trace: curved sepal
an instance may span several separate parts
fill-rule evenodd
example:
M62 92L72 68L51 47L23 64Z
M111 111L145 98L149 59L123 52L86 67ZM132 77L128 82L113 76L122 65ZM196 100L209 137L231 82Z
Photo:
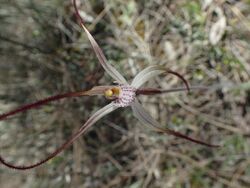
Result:
M95 40L94 38L85 26L84 23L84 21L80 15L76 4L76 0L73 0L73 3L77 17L79 18L81 27L83 28L86 33L89 40L98 59L100 63L108 74L114 79L120 83L123 84L127 84L127 82L125 78L112 66L108 63L106 58L103 52L98 44Z
M155 65L154 66L150 66L146 68L140 72L139 73L133 80L131 84L133 87L138 88L139 88L145 83L154 77L164 73L164 74L169 73L174 75L181 79L184 83L186 87L186 88L189 92L190 88L189 85L187 81L183 76L176 72L171 70L169 70L161 66Z
M56 156L69 146L78 138L84 133L86 132L88 128L89 128L100 119L104 116L110 113L118 108L118 107L113 104L115 103L110 103L93 114L86 122L76 133L71 136L71 138L62 145L54 152L47 157L47 158L36 163L31 165L15 165L6 161L0 156L0 163L10 168L17 170L26 170L34 168L43 164Z
M134 88L138 88L141 87L144 83L148 81L152 78L161 74L165 72L166 70L163 69L163 68L156 65L152 66L150 66L144 69L136 75L131 84L131 86L136 87Z
M217 145L215 145L204 142L187 136L180 133L167 128L162 128L160 124L152 118L152 116L147 112L146 111L138 101L136 100L132 105L132 109L135 117L142 123L151 127L152 128L156 129L158 131L163 133L168 134L181 138L191 141L195 143L211 147L220 147Z

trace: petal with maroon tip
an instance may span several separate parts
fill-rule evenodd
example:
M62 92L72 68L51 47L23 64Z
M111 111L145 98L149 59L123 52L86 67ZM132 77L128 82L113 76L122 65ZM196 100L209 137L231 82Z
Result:
M184 83L188 92L190 89L189 85L188 83L183 76L178 73L174 71L165 69L164 67L155 65L156 66L150 66L141 71L133 80L131 84L132 86L136 88L140 88L144 83L148 81L154 77L164 73L169 73L174 75L181 79Z
M0 121L8 117L16 114L22 112L24 112L31 109L37 108L50 102L60 100L66 98L74 97L78 97L88 95L88 92L90 91L80 91L78 92L73 92L62 94L57 95L46 98L29 104L24 105L16 109L3 114L0 114Z
M15 165L6 161L0 156L0 163L10 168L17 170L26 170L34 168L43 164L56 156L69 146L78 138L84 133L85 133L88 128L89 128L100 119L104 116L110 113L118 108L118 107L113 104L115 103L110 103L93 114L80 129L76 133L71 136L71 138L62 145L54 152L47 157L47 158L40 161L34 164L30 165Z
M76 0L73 0L73 3L77 17L79 18L81 27L83 28L87 35L90 42L97 57L100 63L108 74L114 79L120 83L123 84L127 84L127 82L125 78L112 66L108 63L106 58L103 52L100 47L86 27L85 28L84 22L82 18L79 13L76 3Z
M152 116L147 112L146 111L138 101L137 99L131 106L135 117L142 123L151 127L152 128L156 129L157 131L175 136L181 138L191 141L198 144L204 145L210 147L218 147L218 145L214 145L207 143L204 142L187 136L180 133L176 131L171 130L167 128L162 128L160 124L152 118Z

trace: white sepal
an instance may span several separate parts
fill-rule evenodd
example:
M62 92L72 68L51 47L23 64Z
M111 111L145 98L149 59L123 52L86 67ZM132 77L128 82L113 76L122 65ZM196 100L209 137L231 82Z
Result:
M133 80L131 84L131 86L135 87L136 88L140 88L144 83L148 81L154 77L159 75L165 72L166 72L166 70L160 66L154 65L156 66L150 66L146 68L140 72L139 73Z
M114 79L120 83L121 84L127 84L127 82L125 78L110 64L108 63L106 58L103 52L91 34L86 27L82 24L81 25L82 27L86 33L91 44L98 59L100 63L108 74Z

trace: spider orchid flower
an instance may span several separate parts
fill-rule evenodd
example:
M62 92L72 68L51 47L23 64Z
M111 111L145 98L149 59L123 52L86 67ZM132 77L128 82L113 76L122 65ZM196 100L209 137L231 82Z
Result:
M134 115L141 123L149 126L157 131L178 137L203 145L211 147L217 147L217 145L208 144L208 143L189 137L178 132L167 128L163 128L144 108L137 99L137 96L142 95L150 95L161 94L171 92L181 91L193 89L198 89L195 87L190 87L187 81L178 73L170 70L166 70L164 67L158 66L149 66L137 74L130 84L127 81L115 68L108 63L106 57L97 43L84 24L84 22L77 9L76 0L73 0L73 4L75 9L76 15L80 19L80 24L86 33L96 55L100 63L104 69L118 84L106 86L96 86L89 90L56 95L18 108L5 114L0 115L0 120L2 120L17 113L26 111L40 106L53 101L71 97L102 95L112 102L100 109L92 115L76 133L72 135L69 139L46 158L34 164L25 166L15 165L5 160L0 156L0 162L7 167L18 170L25 170L34 168L48 161L60 153L66 148L68 147L87 130L101 118L119 108L131 107ZM169 73L174 75L181 79L184 83L186 87L171 89L145 88L141 88L142 85L154 77L165 73Z

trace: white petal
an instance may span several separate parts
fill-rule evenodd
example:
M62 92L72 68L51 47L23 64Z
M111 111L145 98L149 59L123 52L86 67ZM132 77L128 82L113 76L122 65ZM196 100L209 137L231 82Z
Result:
M131 84L131 86L136 87L134 88L138 88L140 87L146 82L152 78L165 72L166 72L166 69L165 69L160 66L154 65L156 66L150 66L146 68L140 72L139 73L133 80Z
M84 19L82 18L80 13L77 7L77 3L76 0L73 0L73 4L76 14L80 21L80 23L82 27L86 33L91 44L99 61L107 73L113 78L117 81L122 84L127 84L127 83L124 77L113 67L108 63L107 64L107 60L104 54L99 46L91 34L85 26L84 23Z
M127 84L127 82L125 78L112 66L108 63L106 58L103 52L93 37L87 29L83 24L82 22L81 24L82 28L84 29L87 34L87 35L92 46L99 61L105 70L111 77L117 81L122 84Z
M192 138L182 134L182 133L177 132L167 128L162 128L160 124L155 120L153 119L151 115L147 112L146 111L138 101L139 100L135 100L135 101L131 106L135 117L144 124L154 128L159 131L163 133L169 134L174 136L188 140L193 142L196 143L207 146L212 147L218 147L218 145L215 145L209 144L205 142Z
M160 124L155 120L154 120L150 114L146 112L146 111L138 101L137 98L131 106L135 117L142 123L151 127L149 128L152 128L152 126L158 128L158 125L160 128Z
M111 103L100 109L91 116L80 129L78 134L80 135L88 128L104 116L110 113L118 108L112 101Z
M1 163L10 168L12 168L16 170L26 170L39 166L58 155L60 153L66 148L69 146L78 138L89 128L96 122L104 116L118 108L118 107L115 106L114 103L110 103L93 114L79 130L73 135L72 135L70 139L63 144L58 148L57 147L56 151L51 154L46 158L34 164L30 165L14 165L8 162L6 162L0 155L0 163Z

